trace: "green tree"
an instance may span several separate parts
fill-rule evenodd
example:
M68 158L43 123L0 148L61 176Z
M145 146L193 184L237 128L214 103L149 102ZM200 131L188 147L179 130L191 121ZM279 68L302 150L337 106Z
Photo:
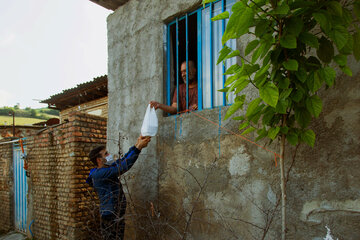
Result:
M35 109L31 109L30 112L30 116L34 118L38 117L37 116L37 111Z
M220 52L218 64L231 57L239 56L241 60L241 65L236 64L229 67L224 74L230 75L225 84L225 88L219 91L236 94L235 102L227 111L225 119L230 117L247 103L248 107L245 115L232 118L241 121L239 129L243 130L243 134L256 131L258 140L266 137L272 140L280 139L280 164L282 201L281 205L282 215L282 239L286 239L286 181L284 171L285 141L293 145L305 143L314 148L315 134L309 127L313 118L317 118L322 111L323 103L318 93L320 89L333 87L336 77L335 67L340 69L346 74L352 77L352 72L347 65L348 55L354 55L356 60L360 60L360 33L359 29L360 9L360 0L348 1L308 0L241 0L232 6L232 13L229 19L229 13L223 13L213 18L213 20L230 19L222 38L223 48ZM231 49L225 45L228 40L239 38L246 34L254 38L246 46L244 56L240 56L240 51ZM254 86L260 97L247 102L247 96L240 93L250 84ZM205 4L216 0L203 0Z

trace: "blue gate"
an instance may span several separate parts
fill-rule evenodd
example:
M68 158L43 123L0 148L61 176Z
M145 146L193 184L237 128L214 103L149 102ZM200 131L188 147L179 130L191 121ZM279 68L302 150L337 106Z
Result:
M13 143L13 161L14 183L14 198L15 228L19 231L26 232L27 224L27 194L28 188L26 176L26 172L24 168L24 159L26 155L26 147L24 138L22 142L23 148L22 147L20 142ZM22 153L24 149L25 154Z

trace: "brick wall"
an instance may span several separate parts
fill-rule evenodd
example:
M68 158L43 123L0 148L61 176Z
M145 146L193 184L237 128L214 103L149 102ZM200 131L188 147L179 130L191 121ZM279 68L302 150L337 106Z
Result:
M86 234L87 222L89 218L89 213L88 209L90 202L89 188L85 181L89 173L90 168L93 168L92 164L88 159L88 153L95 146L106 143L106 119L96 116L80 113L69 114L69 122L60 125L55 127L50 127L28 140L28 160L30 175L29 182L29 197L28 222L35 220L32 226L34 237L39 240L64 239L87 239Z
M1 205L0 210L0 232L7 232L13 228L13 194L12 190L13 186L12 169L12 143L8 143L6 144L0 144L0 201Z
M60 122L64 122L65 120L69 118L69 114L73 112L87 113L87 114L100 116L106 118L107 118L108 114L108 97L105 97L98 99L78 105L61 111L60 114Z
M42 128L44 127L40 126L21 126L17 125L16 127L15 125L15 137L21 138L34 135L34 134ZM6 138L13 137L13 129L12 125L7 125L9 126L0 126L0 139Z

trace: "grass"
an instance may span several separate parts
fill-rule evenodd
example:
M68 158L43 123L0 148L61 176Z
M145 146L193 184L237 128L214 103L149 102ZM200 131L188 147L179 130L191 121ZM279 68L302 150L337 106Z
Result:
M32 125L32 124L44 121L46 121L47 120L33 118L15 117L15 125ZM5 125L5 123L6 121L6 125L12 125L13 121L13 120L12 116L0 116L0 125Z

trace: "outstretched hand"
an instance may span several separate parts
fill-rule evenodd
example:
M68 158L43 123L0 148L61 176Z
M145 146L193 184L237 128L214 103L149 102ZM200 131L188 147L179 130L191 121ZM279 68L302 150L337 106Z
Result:
M190 106L189 109L191 111L199 110L198 109L198 108L197 104L194 104Z
M151 137L149 136L142 136L140 135L137 140L137 141L135 145L136 148L140 150L146 147L147 147L148 143L151 141Z
M159 108L160 107L160 103L155 101L150 101L149 103L151 108L155 108L155 110Z

